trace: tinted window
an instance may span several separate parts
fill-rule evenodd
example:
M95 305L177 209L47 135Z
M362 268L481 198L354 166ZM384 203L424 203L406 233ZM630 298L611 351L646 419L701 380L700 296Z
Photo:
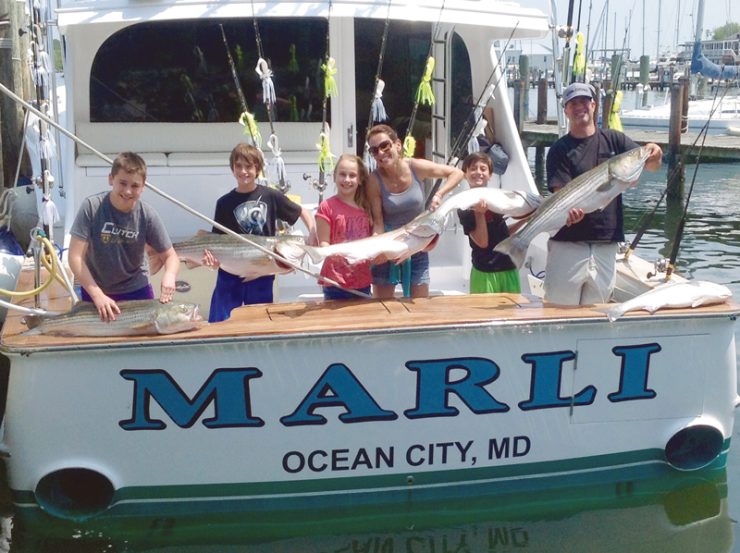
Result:
M233 79L220 27L223 26L249 109L259 121L268 121L263 101L261 81L255 70L258 59L253 19L202 19L196 20L140 23L122 30L109 38L98 51L92 66L90 86L91 122L149 121L168 122L236 122L243 110ZM319 65L323 64L326 47L327 20L323 19L292 19L258 19L264 54L271 66L278 100L275 121L322 121L323 80Z

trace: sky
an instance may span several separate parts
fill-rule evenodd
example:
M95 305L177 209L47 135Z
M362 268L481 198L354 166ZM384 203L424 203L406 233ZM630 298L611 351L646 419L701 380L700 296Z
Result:
M617 49L625 42L625 29L629 27L627 43L631 49L631 56L634 60L644 53L655 57L658 43L658 23L660 27L660 52L675 50L677 26L679 44L694 40L696 21L694 15L699 0L575 0L573 22L574 28L577 24L579 3L581 4L581 21L580 30L590 37L590 43L594 49L603 48L604 24L598 25L608 1L608 20L607 49L614 48L614 25L616 20ZM703 37L706 37L706 31L725 25L728 21L740 22L740 0L705 0L704 27ZM514 0L524 7L536 8L550 15L550 0ZM569 0L556 0L558 24L566 25L567 21ZM644 52L643 51L643 2L645 6ZM587 32L590 8L590 33ZM546 45L551 46L551 39L547 38ZM658 16L658 6L660 2L660 20ZM633 13L630 21L630 9ZM599 43L593 42L596 37Z

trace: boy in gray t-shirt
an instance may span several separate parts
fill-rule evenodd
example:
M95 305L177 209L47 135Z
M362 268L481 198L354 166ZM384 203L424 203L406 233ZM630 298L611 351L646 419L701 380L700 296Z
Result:
M175 279L180 266L179 260L160 218L150 205L139 199L144 189L146 177L146 164L140 156L131 152L125 152L117 156L108 179L113 191L93 195L85 199L73 223L69 251L69 265L82 287L82 299L94 303L103 323L115 319L115 314L121 312L115 301L155 298L149 279L149 267L145 248L150 247L164 259L165 270L161 285L160 302L167 303L172 299L175 287Z

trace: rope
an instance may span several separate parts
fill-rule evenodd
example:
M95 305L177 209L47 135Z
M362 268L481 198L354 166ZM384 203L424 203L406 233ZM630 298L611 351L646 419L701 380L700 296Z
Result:
M295 264L282 256L263 247L206 216L166 193L147 181L145 186L160 196L168 200L226 234L233 236L283 264L314 278L326 282L330 285L344 289L341 285L326 277ZM109 164L113 165L113 160L51 119L18 96L0 82L0 91L38 116L46 121L76 143L88 149L95 155ZM346 289L355 295L368 299L373 297L356 290Z

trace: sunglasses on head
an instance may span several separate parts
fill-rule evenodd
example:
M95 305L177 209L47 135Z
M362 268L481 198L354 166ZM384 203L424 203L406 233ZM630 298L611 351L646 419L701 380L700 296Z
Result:
M393 146L393 141L389 140L385 140L376 146L372 146L368 148L368 152L374 157L380 153L384 153L389 150Z

